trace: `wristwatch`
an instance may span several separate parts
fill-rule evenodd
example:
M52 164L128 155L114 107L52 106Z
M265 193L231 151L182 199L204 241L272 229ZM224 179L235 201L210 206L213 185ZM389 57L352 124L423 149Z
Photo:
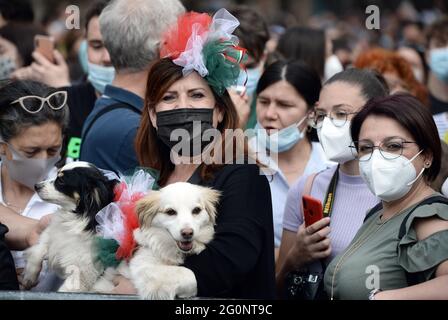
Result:
M368 300L376 300L375 298L375 294L378 294L376 293L381 292L381 289L372 289L374 290L370 291L368 298Z

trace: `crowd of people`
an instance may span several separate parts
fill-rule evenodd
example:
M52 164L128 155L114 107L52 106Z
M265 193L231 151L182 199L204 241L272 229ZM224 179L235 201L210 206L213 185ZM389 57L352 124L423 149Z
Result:
M142 166L156 172L157 186L162 187L178 182L189 182L221 191L214 238L199 255L189 256L181 267L193 272L199 297L266 299L448 299L448 197L448 80L448 16L442 16L416 30L420 37L412 36L407 23L403 38L396 46L371 44L361 51L348 35L312 20L311 25L273 28L255 8L239 5L209 13L188 12L179 0L94 0L85 14L84 33L66 41L64 53L55 48L52 62L33 48L35 35L49 33L42 27L33 25L32 5L26 0L13 11L6 1L0 4L0 290L18 290L25 262L23 251L36 243L58 207L39 198L33 186L40 181L53 178L64 164L81 160L126 177ZM187 142L194 152L178 149L172 133L181 128L193 136L212 128L221 139ZM311 196L323 204L323 218L307 226L302 196ZM44 265L35 291L57 291L62 282L58 275ZM113 294L136 294L133 283L123 276L116 276ZM212 147L225 155L226 162L215 154L205 157ZM254 133L248 136L227 135L238 130ZM229 148L229 142L241 142L242 148ZM303 281L290 282L298 274Z

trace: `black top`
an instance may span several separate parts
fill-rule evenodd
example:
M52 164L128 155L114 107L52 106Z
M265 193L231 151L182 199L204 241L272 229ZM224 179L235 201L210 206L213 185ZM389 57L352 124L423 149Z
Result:
M83 126L86 119L91 112L95 104L97 98L94 87L92 86L90 82L85 82L77 84L68 87L60 88L67 91L67 103L70 113L70 119L68 129L65 134L62 153L63 156L67 155L69 157L75 159L79 159L80 147L80 141Z
M433 115L441 113L446 112L448 111L448 102L444 102L438 99L431 94L430 95L430 103L431 111Z
M214 238L199 255L191 256L186 259L184 266L192 270L196 277L199 297L243 298L252 299L275 299L275 269L273 223L270 187L266 177L260 173L259 167L255 165L226 165L215 174L213 179L207 183L199 180L197 171L189 182L211 187L222 192L217 210L217 217Z
M15 265L11 253L6 245L4 241L4 235L8 232L8 228L4 225L0 223L0 290L19 290L18 280L17 279Z
M69 131L68 133L70 137L81 137L83 125L87 117L93 109L95 102L97 98L96 96L94 87L88 82L83 82L83 83L72 85L73 86L62 88L67 91L68 98L67 102L70 112L70 118Z

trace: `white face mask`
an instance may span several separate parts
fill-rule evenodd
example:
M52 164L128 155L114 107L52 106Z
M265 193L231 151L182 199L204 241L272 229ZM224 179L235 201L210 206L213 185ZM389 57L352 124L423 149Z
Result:
M324 79L325 81L332 77L334 75L344 70L344 69L340 61L336 55L332 55L326 59L324 67Z
M61 158L58 150L57 156L50 158L37 159L25 157L11 147L9 144L9 149L12 154L12 160L9 160L6 156L2 156L1 159L8 171L9 176L15 181L33 190L35 184L45 179L54 166Z
M350 132L350 121L346 121L346 123L341 127L335 126L330 118L325 117L323 122L322 127L317 129L318 138L326 155L329 161L333 161L339 163L343 163L355 159L350 147L352 140ZM338 121L337 119L332 121Z
M441 193L446 197L448 197L448 179L446 179L441 188Z
M383 157L380 153L378 149L375 149L368 161L362 161L362 157L359 162L359 167L361 175L372 193L379 198L387 202L399 199L405 196L410 190L414 182L417 181L422 174L425 168L424 167L417 176L415 168L412 162L417 156L421 154L423 150L419 152L413 157L409 159L402 155L395 159L390 160ZM384 150L382 154L387 154ZM368 157L369 155L363 156Z

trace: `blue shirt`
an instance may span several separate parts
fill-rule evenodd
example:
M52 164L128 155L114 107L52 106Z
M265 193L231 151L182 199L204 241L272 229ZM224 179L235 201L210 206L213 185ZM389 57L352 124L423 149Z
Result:
M123 89L109 85L107 85L104 93L96 102L94 108L86 120L83 127L81 151L80 160L90 162L100 168L122 173L125 174L134 170L139 165L134 147L134 141L139 126L141 115L128 109L123 108L115 109L104 114L95 121L90 130L87 137L85 137L85 130L93 119L101 110L110 105L118 103L129 104L142 111L144 102L142 98L133 93Z

